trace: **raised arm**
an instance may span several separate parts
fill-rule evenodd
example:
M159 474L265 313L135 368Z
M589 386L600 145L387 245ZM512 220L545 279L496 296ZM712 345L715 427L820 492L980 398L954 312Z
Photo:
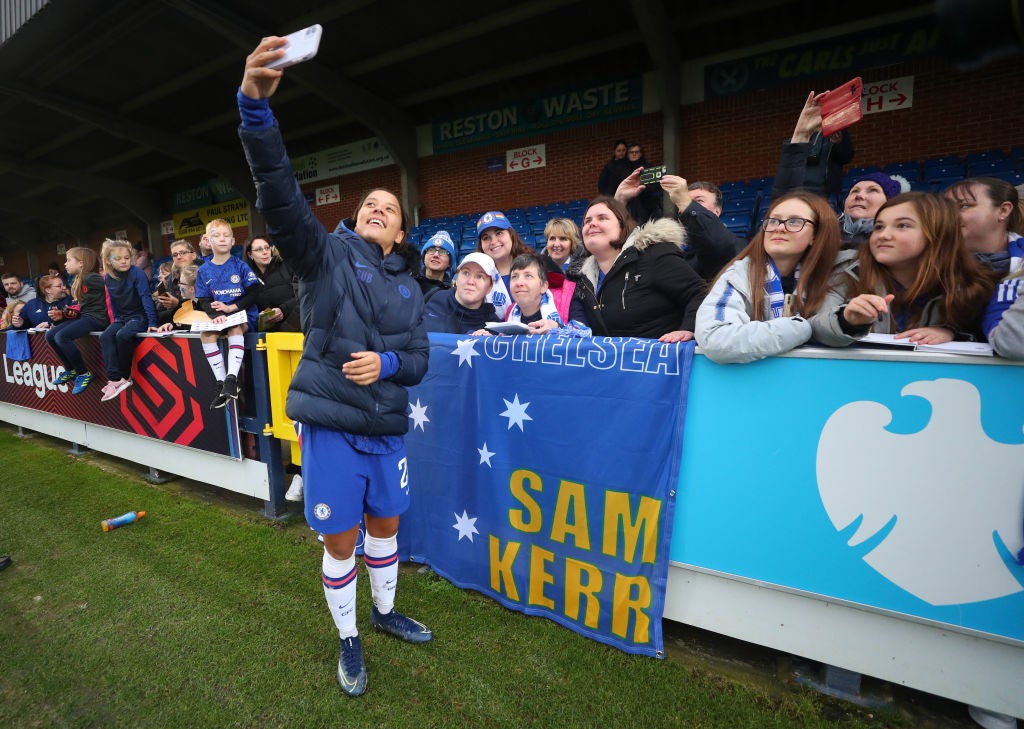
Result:
M269 232L282 256L301 278L313 278L325 264L324 252L327 247L327 232L312 213L294 176L282 138L266 100L276 92L283 70L265 68L264 64L283 55L283 50L273 47L284 45L285 38L272 36L264 39L247 58L237 99L242 120L239 133L257 188L257 207L267 222Z
M242 82L240 88L242 94L251 99L269 99L276 91L283 74L283 70L266 68L266 64L281 57L285 54L283 47L287 42L285 38L277 36L270 36L262 39L259 44L246 59Z
M808 96L798 118L793 134L790 140L791 143L802 143L809 142L812 135L816 132L820 131L822 126L821 103L824 93L816 95L812 90Z
M806 175L806 165L809 149L809 141L812 134L821 129L821 117L820 102L823 94L816 95L812 90L806 99L795 126L791 139L783 144L780 160L774 179L772 197L773 201L793 189L803 186Z

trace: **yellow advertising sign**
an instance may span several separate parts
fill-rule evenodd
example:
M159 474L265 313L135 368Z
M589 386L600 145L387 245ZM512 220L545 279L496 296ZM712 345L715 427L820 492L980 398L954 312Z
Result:
M174 214L173 218L174 228L174 234L176 238L184 238L204 234L208 222L217 219L225 219L233 228L246 227L249 222L247 201L239 199L202 207Z

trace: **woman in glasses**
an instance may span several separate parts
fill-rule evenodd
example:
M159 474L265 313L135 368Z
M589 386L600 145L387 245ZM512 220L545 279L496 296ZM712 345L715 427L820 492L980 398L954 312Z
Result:
M422 271L415 276L425 297L440 290L445 290L451 288L455 269L456 259L455 245L450 235L445 231L438 231L425 242L421 249Z
M811 337L812 330L807 318L816 313L822 305L829 290L829 282L840 251L839 224L826 199L805 191L798 191L783 196L773 204L758 233L718 277L697 312L695 337L703 353L717 363L747 362L786 352L807 342ZM855 254L851 251L842 253L841 261L851 260Z
M63 277L48 274L40 277L39 282L40 295L27 303L21 313L22 327L46 328L63 320L63 310L74 302L69 293Z
M184 300L180 293L181 274L184 269L197 263L197 256L191 244L186 240L181 239L173 242L170 247L171 258L171 269L169 274L158 286L155 294L157 314L157 320L160 325L172 323L175 312L179 309Z
M263 282L264 286L257 300L258 309L260 313L258 327L260 331L300 332L297 293L297 281L294 275L278 253L275 247L264 237L253 237L246 243L244 250L244 260Z
M627 204L628 211L637 224L641 225L651 220L662 217L662 191L659 183L653 183L645 186L636 196L630 198ZM630 174L639 168L646 168L651 165L646 159L641 145L636 143L630 143L627 153L628 169Z
M869 243L860 250L856 264L845 271L812 322L816 341L832 346L845 346L871 332L889 333L919 344L942 344L956 339L969 340L980 334L981 316L994 288L996 275L984 269L969 252L964 244L960 219L953 201L932 193L910 192L891 198L878 210Z

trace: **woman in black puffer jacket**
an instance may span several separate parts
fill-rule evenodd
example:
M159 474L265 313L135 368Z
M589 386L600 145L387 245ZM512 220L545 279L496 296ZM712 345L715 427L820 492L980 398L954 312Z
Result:
M244 260L263 282L264 286L257 302L260 313L260 331L300 332L296 279L277 251L265 237L253 237L246 243L244 251Z

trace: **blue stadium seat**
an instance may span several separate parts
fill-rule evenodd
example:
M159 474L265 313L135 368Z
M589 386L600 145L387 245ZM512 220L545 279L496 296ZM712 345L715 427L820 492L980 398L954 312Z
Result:
M1006 152L1000 149L990 149L992 150L981 151L968 153L964 160L968 168L981 163L998 161L1007 159Z
M743 180L724 182L717 186L723 193L742 190L747 190L747 182Z
M757 197L745 197L734 199L731 192L729 199L723 201L723 217L727 214L744 214L750 216L754 214L756 206Z
M768 176L766 177L753 178L748 182L748 186L753 189L760 190L766 188L770 189L773 185L774 181L774 176Z
M903 162L893 163L885 166L884 172L890 175L897 174L902 176L910 182L920 181L921 177L921 166L919 162L915 161L907 161Z
M923 164L924 172L923 180L934 176L933 171L939 169L959 168L961 175L964 167L963 160L956 156L938 156L925 159Z
M844 179L849 178L854 179L870 173L879 172L883 171L879 165L865 165L867 166L853 167L848 169L844 175Z
M1013 172L1005 172L991 175L992 176L1005 181L1016 187L1024 183L1024 171L1017 171Z
M747 237L750 235L752 223L751 215L747 214L733 214L727 215L723 213L721 219L726 228L735 234Z
M755 199L762 195L762 191L760 188L746 187L741 188L736 188L728 190L722 190L723 198L731 201L741 199Z
M964 179L964 175L953 175L946 177L932 177L926 182L931 185L933 192L940 192L951 185Z
M1015 172L1019 170L1022 163L1014 160L1004 158L1002 159L996 159L980 160L968 165L967 173L969 177L986 176L992 177L1002 173Z
M965 173L963 164L959 164L948 166L942 166L926 167L925 172L925 181L935 184L941 181L953 181L965 178Z

